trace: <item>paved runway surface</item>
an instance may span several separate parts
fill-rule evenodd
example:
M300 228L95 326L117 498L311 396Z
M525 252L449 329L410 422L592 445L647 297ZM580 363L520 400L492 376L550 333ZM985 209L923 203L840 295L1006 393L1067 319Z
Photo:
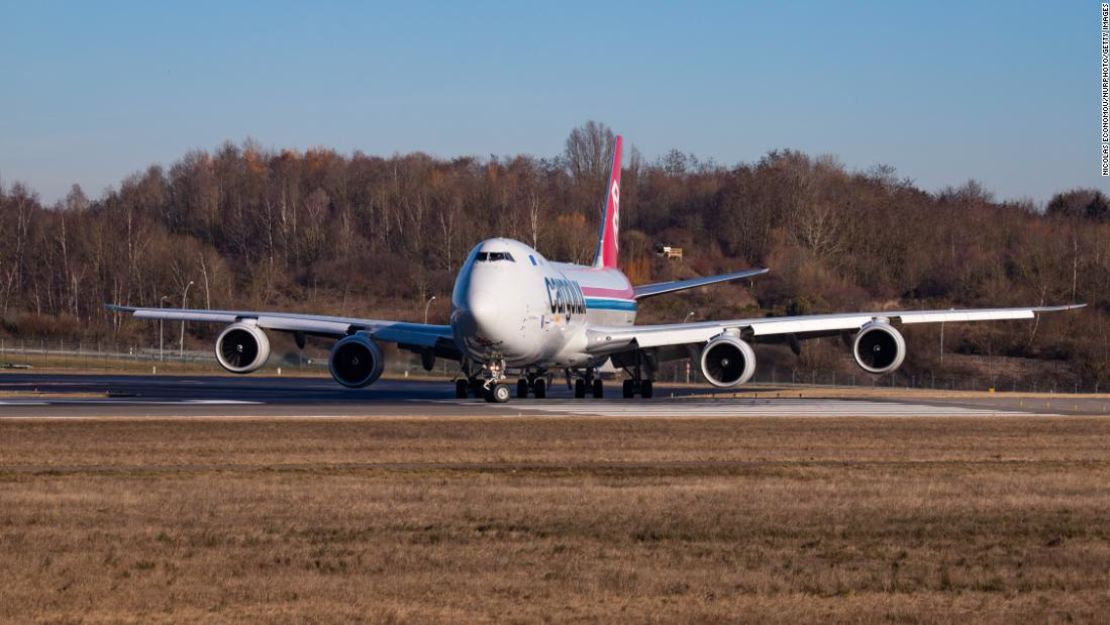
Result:
M711 390L657 387L656 400L622 399L618 385L609 382L604 400L574 400L565 385L555 384L548 400L515 400L499 406L479 400L458 400L453 397L453 385L444 382L382 380L365 390L344 389L328 379L315 378L42 374L0 374L0 419L45 417L64 418L112 417L302 417L587 415L609 417L690 417L697 418L775 416L894 416L917 417L1077 414L1107 414L1110 410L1110 399L1018 399L999 397L934 399L714 399ZM13 392L38 394L32 397L2 397Z

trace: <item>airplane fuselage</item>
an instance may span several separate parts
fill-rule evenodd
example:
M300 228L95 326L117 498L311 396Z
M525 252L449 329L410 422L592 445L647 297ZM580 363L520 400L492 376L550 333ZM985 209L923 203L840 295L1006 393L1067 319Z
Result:
M467 358L477 362L502 360L508 368L542 368L595 366L594 358L586 350L588 328L592 326L631 326L635 323L636 307L632 285L620 270L552 262L526 244L511 239L497 238L483 241L470 252L457 276L452 297L451 325L456 345Z

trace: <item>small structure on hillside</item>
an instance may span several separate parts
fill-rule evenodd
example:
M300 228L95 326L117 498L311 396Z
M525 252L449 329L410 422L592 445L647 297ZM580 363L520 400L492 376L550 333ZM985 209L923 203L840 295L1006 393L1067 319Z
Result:
M656 251L659 256L669 259L683 259L683 248L661 245L656 245Z

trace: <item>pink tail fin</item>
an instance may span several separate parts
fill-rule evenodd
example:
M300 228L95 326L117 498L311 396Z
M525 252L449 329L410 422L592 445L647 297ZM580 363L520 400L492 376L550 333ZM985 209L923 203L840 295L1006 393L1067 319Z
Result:
M619 245L618 241L619 229L620 183L621 169L622 137L618 135L615 139L615 143L611 175L609 180L602 218L597 251L593 265L596 268L617 268Z

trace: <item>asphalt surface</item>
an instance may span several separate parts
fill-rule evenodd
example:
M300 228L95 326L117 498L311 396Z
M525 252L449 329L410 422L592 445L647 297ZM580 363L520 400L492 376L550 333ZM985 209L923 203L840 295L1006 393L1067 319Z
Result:
M257 417L294 418L315 417L526 416L679 417L706 418L772 416L904 416L911 417L1038 415L1110 415L1110 399L1067 397L1039 399L997 397L941 399L785 399L791 389L783 388L783 399L715 399L712 390L656 385L656 399L622 399L619 384L608 382L605 399L574 399L564 384L554 383L547 400L515 399L506 404L491 404L478 399L456 400L452 383L442 381L382 380L363 390L344 389L329 379L285 377L172 376L0 373L0 420L16 418L199 417Z

